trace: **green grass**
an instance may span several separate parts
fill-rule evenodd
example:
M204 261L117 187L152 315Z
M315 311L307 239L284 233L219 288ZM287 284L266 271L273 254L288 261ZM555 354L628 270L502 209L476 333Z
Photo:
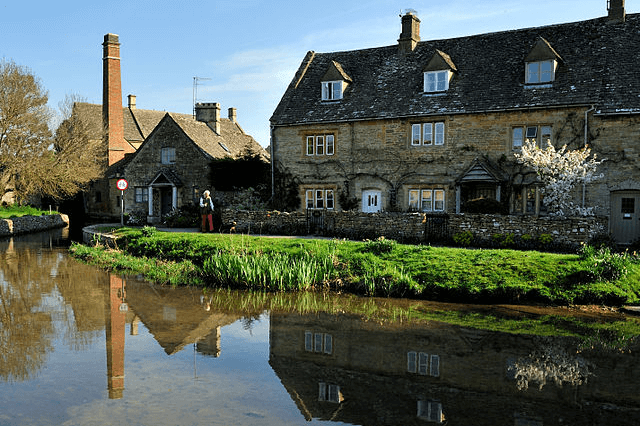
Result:
M124 228L117 230L119 251L73 245L70 252L86 261L112 269L140 274L156 282L271 291L332 290L370 296L401 297L460 302L497 303L605 304L618 305L638 302L640 291L640 265L636 257L624 258L625 275L613 280L604 280L598 274L601 257L508 250L480 250L400 244L384 239L363 242L317 239L275 238L222 234L164 233L146 227L141 229Z
M7 219L20 217L25 216L40 216L44 214L56 214L59 212L53 211L49 212L48 210L44 211L30 206L23 206L11 205L13 206L0 207L0 219Z

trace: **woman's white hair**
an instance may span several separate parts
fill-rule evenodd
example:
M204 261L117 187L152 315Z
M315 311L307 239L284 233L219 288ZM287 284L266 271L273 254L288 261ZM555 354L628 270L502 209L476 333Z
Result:
M204 196L206 197L210 195L210 191L209 190L205 190L203 193Z

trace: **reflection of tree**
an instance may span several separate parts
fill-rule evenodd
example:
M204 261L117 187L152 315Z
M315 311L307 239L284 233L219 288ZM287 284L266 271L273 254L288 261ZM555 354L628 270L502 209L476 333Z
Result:
M52 348L52 338L53 326L50 314L39 311L44 295L52 291L54 284L49 275L50 268L45 268L43 264L48 258L41 258L36 251L24 250L17 252L8 250L0 252L0 319L2 327L0 334L0 378L6 381L19 381L28 379L34 372L42 366L47 354ZM26 267L26 265L37 265L37 267Z
M508 369L514 373L518 389L521 390L528 389L530 383L537 383L540 391L548 381L552 381L561 388L563 384L568 384L572 386L578 386L587 382L588 377L593 374L590 370L590 364L580 357L576 355L570 354L556 343L543 345L528 356L520 358Z

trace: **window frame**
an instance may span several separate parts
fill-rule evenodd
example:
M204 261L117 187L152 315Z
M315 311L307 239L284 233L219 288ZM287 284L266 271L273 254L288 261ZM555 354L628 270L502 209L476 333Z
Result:
M511 150L517 150L521 149L525 142L531 139L535 141L536 146L542 149L546 149L549 145L553 144L553 126L549 124L524 124L513 126L511 132Z
M344 89L344 81L340 80L321 81L321 101L337 101L343 99Z
M161 164L175 164L176 160L176 151L175 147L163 147L165 148L161 148Z
M148 203L148 188L146 187L135 187L134 190L134 198L136 203Z
M445 145L446 131L445 121L433 121L429 122L411 123L411 146L441 146Z
M546 60L526 62L525 67L525 84L529 85L544 84L549 84L555 82L555 73L557 66L557 61L554 59L550 59ZM549 65L549 69L547 70L542 67L547 64ZM545 73L549 77L542 78Z
M335 135L332 133L321 133L315 134L306 135L304 139L305 143L304 148L305 155L309 157L316 156L321 157L333 156L335 153Z
M429 212L436 213L446 211L446 190L442 188L419 188L413 187L408 189L408 196L407 198L409 211Z
M435 71L425 71L423 75L423 93L440 93L448 91L452 73L451 70L437 70ZM431 76L434 79L430 80Z
M315 187L313 188L305 188L305 204L307 210L335 210L335 198L334 189L330 188ZM319 206L318 202L322 203Z

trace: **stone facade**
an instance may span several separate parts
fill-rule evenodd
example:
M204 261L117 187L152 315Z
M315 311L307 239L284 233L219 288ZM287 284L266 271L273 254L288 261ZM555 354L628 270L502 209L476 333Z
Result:
M16 218L0 220L0 237L4 237L23 234L45 231L51 229L62 228L69 225L69 217L64 214L52 214L54 215L31 216L25 216Z

